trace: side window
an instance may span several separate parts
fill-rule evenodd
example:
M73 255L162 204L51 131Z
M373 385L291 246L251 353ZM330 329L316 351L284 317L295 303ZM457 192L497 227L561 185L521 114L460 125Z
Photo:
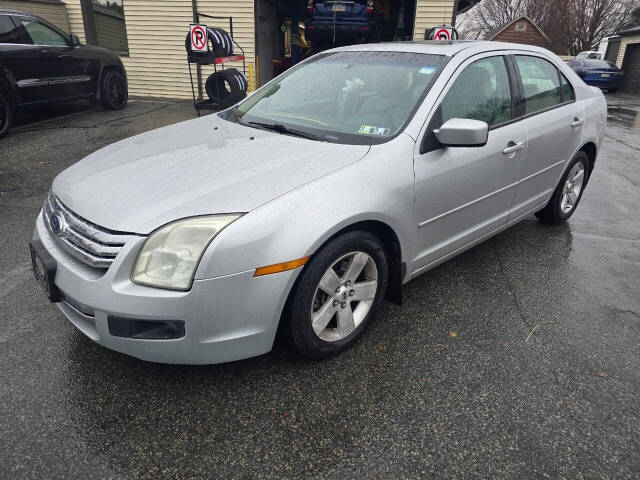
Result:
M27 43L21 32L20 28L16 26L10 17L6 15L0 15L0 44L23 44Z
M562 101L564 102L575 101L575 92L571 84L563 74L559 72L561 86L562 96Z
M66 38L49 27L34 20L23 18L21 18L20 21L29 36L33 40L33 44L47 46L67 46L68 44Z
M512 116L512 102L509 77L504 57L500 56L481 59L467 66L454 83L446 95L441 105L443 123L452 118L463 118L483 121L491 126L511 120Z
M524 88L526 113L528 114L540 111L562 103L562 94L558 72L555 66L546 60L538 57L528 56L515 56L516 63L521 76L522 82Z

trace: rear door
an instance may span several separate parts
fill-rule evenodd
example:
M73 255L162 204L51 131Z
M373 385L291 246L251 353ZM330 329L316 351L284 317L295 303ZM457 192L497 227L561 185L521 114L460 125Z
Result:
M567 163L581 145L585 118L583 108L577 103L574 90L570 83L551 61L534 54L513 56L520 90L524 101L524 116L521 122L526 129L528 140L528 147L523 154L518 188L510 217L514 219L536 208L544 206L552 194Z
M423 134L424 139L414 160L415 184L415 213L417 221L417 235L420 251L414 261L418 268L416 274L477 240L486 236L507 223L521 168L521 155L526 149L526 131L520 123L514 122L515 112L514 97L518 89L511 81L505 56L493 54L473 57L459 67L436 104L437 108ZM464 118L485 121L490 127L487 144L479 147L444 147L436 141L432 131L451 118Z
M19 103L24 104L46 100L49 94L46 68L42 64L42 55L27 35L20 23L8 15L0 15L0 66L4 71L3 73L17 93Z

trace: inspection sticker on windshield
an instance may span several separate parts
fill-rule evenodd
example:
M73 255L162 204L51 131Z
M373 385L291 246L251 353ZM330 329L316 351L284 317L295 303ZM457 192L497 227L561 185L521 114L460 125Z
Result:
M388 136L390 132L390 128L386 128L370 126L362 125L358 132L360 134L380 136Z
M419 73L422 74L430 75L434 73L437 69L437 67L435 66L426 66L421 68L420 67Z

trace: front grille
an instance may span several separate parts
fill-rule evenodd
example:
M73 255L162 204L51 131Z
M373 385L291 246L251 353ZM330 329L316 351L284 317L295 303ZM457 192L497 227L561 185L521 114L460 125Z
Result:
M108 269L121 249L133 234L112 231L97 225L72 212L60 202L53 193L49 193L43 208L43 216L44 222L49 232L53 237L58 245L68 253L82 262L92 267L102 269Z

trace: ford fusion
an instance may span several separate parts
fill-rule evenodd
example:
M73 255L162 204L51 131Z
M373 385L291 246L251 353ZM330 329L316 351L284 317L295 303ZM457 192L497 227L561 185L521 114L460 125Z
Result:
M149 361L192 364L226 362L270 352L277 329L290 337L292 345L304 356L318 360L345 349L361 337L384 299L400 303L403 284L534 213L543 222L557 224L566 221L576 210L594 168L605 127L606 103L600 90L586 85L565 63L547 50L515 44L483 42L426 42L352 46L321 53L301 63L228 110L135 136L97 151L56 176L35 226L31 247L34 272L49 298L78 329L100 345Z

